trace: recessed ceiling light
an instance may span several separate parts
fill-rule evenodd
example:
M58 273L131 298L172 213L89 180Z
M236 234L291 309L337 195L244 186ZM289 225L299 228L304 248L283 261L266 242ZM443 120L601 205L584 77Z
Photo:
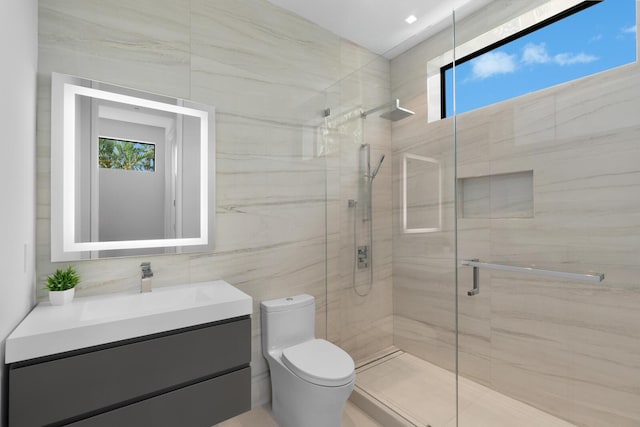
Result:
M414 15L409 15L405 20L408 24L412 24L417 21L417 17Z

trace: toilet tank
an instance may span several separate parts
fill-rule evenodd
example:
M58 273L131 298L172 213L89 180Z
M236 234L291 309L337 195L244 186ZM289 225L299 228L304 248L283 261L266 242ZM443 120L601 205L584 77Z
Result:
M315 301L313 296L304 294L261 302L262 349L265 358L268 351L280 348L284 349L293 345L315 338Z

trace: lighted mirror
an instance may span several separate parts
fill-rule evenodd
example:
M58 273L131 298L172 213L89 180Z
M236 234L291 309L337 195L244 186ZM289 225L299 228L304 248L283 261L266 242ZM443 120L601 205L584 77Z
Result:
M442 227L442 174L440 162L435 159L404 152L402 168L402 225L404 233L424 233L440 231Z
M215 146L214 108L184 100L149 93L77 77L52 73L51 208L51 235L52 261L203 251L212 248L215 206L214 187Z

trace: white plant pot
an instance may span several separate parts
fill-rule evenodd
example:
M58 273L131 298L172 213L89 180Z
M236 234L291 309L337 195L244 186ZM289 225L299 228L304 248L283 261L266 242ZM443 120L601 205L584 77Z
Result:
M75 292L75 288L73 288L63 291L49 291L49 300L52 305L64 305L71 302L73 300Z

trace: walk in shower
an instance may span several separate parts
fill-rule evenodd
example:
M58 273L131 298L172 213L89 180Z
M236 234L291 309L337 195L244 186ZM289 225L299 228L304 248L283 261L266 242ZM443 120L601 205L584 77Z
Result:
M634 113L640 106L640 72L634 31L633 61L480 107L465 108L473 82L511 77L516 71L539 65L538 73L554 73L553 67L570 67L559 53L552 57L555 38L534 45L545 55L532 60L531 42L515 54L501 47L521 33L532 33L552 22L598 6L599 2L495 1L473 14L450 19L442 31L387 62L377 57L327 91L333 115L325 122L327 154L327 337L350 353L359 365L353 401L384 425L447 426L631 426L640 425L640 328L640 283L636 277L640 269L640 117ZM601 60L587 51L573 63ZM381 116L370 114L382 105L397 107ZM497 47L491 63L475 59ZM496 68L492 75L481 75L483 65ZM457 101L465 105L464 113L455 114Z

